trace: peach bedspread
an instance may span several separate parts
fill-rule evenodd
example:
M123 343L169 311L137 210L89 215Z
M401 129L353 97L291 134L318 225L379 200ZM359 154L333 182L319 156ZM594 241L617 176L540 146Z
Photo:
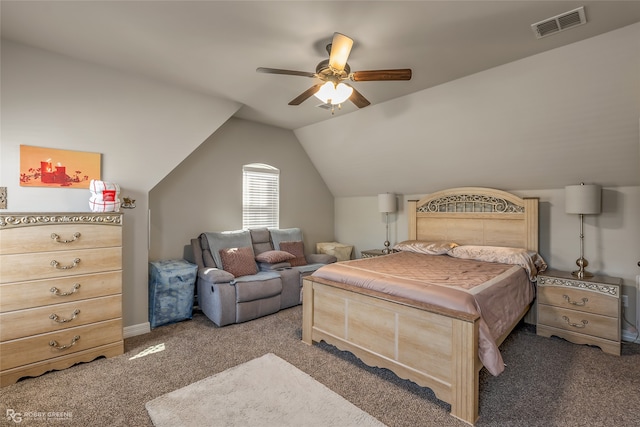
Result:
M356 286L435 305L453 310L480 315L479 330L479 356L482 363L492 375L498 375L504 371L504 363L495 340L505 333L535 296L535 289L526 272L521 266L454 258L447 255L429 255L403 251L385 256L348 261L326 265L317 270L313 276Z

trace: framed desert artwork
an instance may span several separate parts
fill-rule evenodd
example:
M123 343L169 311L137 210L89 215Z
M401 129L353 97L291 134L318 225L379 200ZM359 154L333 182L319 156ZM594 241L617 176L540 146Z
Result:
M83 188L88 188L92 179L99 180L101 176L101 153L95 153L22 145L20 145L20 186Z

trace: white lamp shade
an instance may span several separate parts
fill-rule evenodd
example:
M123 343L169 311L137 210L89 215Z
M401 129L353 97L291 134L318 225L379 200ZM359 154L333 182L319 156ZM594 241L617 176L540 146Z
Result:
M379 212L384 213L391 213L396 211L396 195L393 193L384 193L378 195L378 200Z
M579 185L571 185L565 187L565 212L571 214L599 214L601 211L601 186L593 184L581 184Z

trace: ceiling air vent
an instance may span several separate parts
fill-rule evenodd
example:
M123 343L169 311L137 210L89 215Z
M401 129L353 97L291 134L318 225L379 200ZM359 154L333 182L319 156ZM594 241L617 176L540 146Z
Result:
M532 29L538 39L587 23L584 7L581 7L531 25Z

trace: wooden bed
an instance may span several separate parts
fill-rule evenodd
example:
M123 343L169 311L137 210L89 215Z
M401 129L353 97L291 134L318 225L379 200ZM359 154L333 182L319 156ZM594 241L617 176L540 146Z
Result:
M482 366L478 356L478 330L479 316L450 310L316 277L310 276L303 280L303 319L302 340L308 344L323 341L354 354L368 365L389 369L399 376L431 389L439 399L451 405L451 415L473 425L478 417L479 372ZM408 201L409 240L446 240L465 245L508 246L538 251L538 198L520 198L510 193L489 188L463 187L433 193L418 201ZM503 336L498 339L499 345L527 312L528 306Z

